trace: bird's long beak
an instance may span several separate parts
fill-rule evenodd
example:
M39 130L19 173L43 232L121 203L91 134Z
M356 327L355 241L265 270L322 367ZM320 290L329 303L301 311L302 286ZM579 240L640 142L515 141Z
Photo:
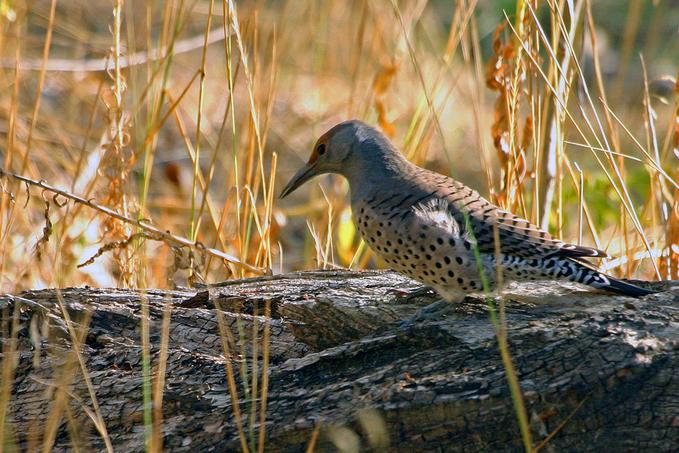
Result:
M291 193L310 179L316 175L314 171L313 165L305 164L292 178L284 188L281 193L280 196L281 199L285 197Z

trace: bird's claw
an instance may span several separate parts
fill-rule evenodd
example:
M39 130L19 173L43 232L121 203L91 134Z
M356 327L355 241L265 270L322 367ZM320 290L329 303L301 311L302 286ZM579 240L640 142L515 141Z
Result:
M445 300L441 299L437 301L419 309L415 314L399 323L399 328L403 329L407 329L418 323L425 321L437 321L444 317L446 311L450 309L451 303Z

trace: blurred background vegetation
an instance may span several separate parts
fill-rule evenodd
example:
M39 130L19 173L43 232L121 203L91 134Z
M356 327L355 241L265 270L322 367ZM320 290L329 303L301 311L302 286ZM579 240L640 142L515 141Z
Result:
M0 291L71 285L164 287L298 269L337 266L382 267L360 241L351 223L346 182L334 176L319 178L282 203L277 198L280 188L307 158L317 137L337 122L356 117L381 128L412 161L465 182L495 202L539 224L566 240L600 247L617 257L602 264L612 274L642 278L678 278L679 246L677 84L679 6L674 0L432 1L420 0L287 0L283 1L135 0L89 1L79 0L0 0L0 164L4 170L32 180L27 184L7 175L0 180ZM45 183L62 191L58 196Z

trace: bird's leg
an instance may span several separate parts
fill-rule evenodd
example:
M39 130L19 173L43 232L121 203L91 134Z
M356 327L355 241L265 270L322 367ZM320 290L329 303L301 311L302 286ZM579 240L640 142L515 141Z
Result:
M456 293L442 292L438 291L443 297L434 302L419 309L410 317L400 322L399 327L402 328L407 328L412 327L415 323L425 321L439 321L454 304L464 299L465 295L462 293Z

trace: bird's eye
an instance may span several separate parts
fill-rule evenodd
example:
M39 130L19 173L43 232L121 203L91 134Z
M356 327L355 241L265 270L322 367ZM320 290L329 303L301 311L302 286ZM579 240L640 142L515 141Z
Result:
M325 153L326 149L325 145L323 144L319 144L317 148L317 152L319 155L323 155Z

